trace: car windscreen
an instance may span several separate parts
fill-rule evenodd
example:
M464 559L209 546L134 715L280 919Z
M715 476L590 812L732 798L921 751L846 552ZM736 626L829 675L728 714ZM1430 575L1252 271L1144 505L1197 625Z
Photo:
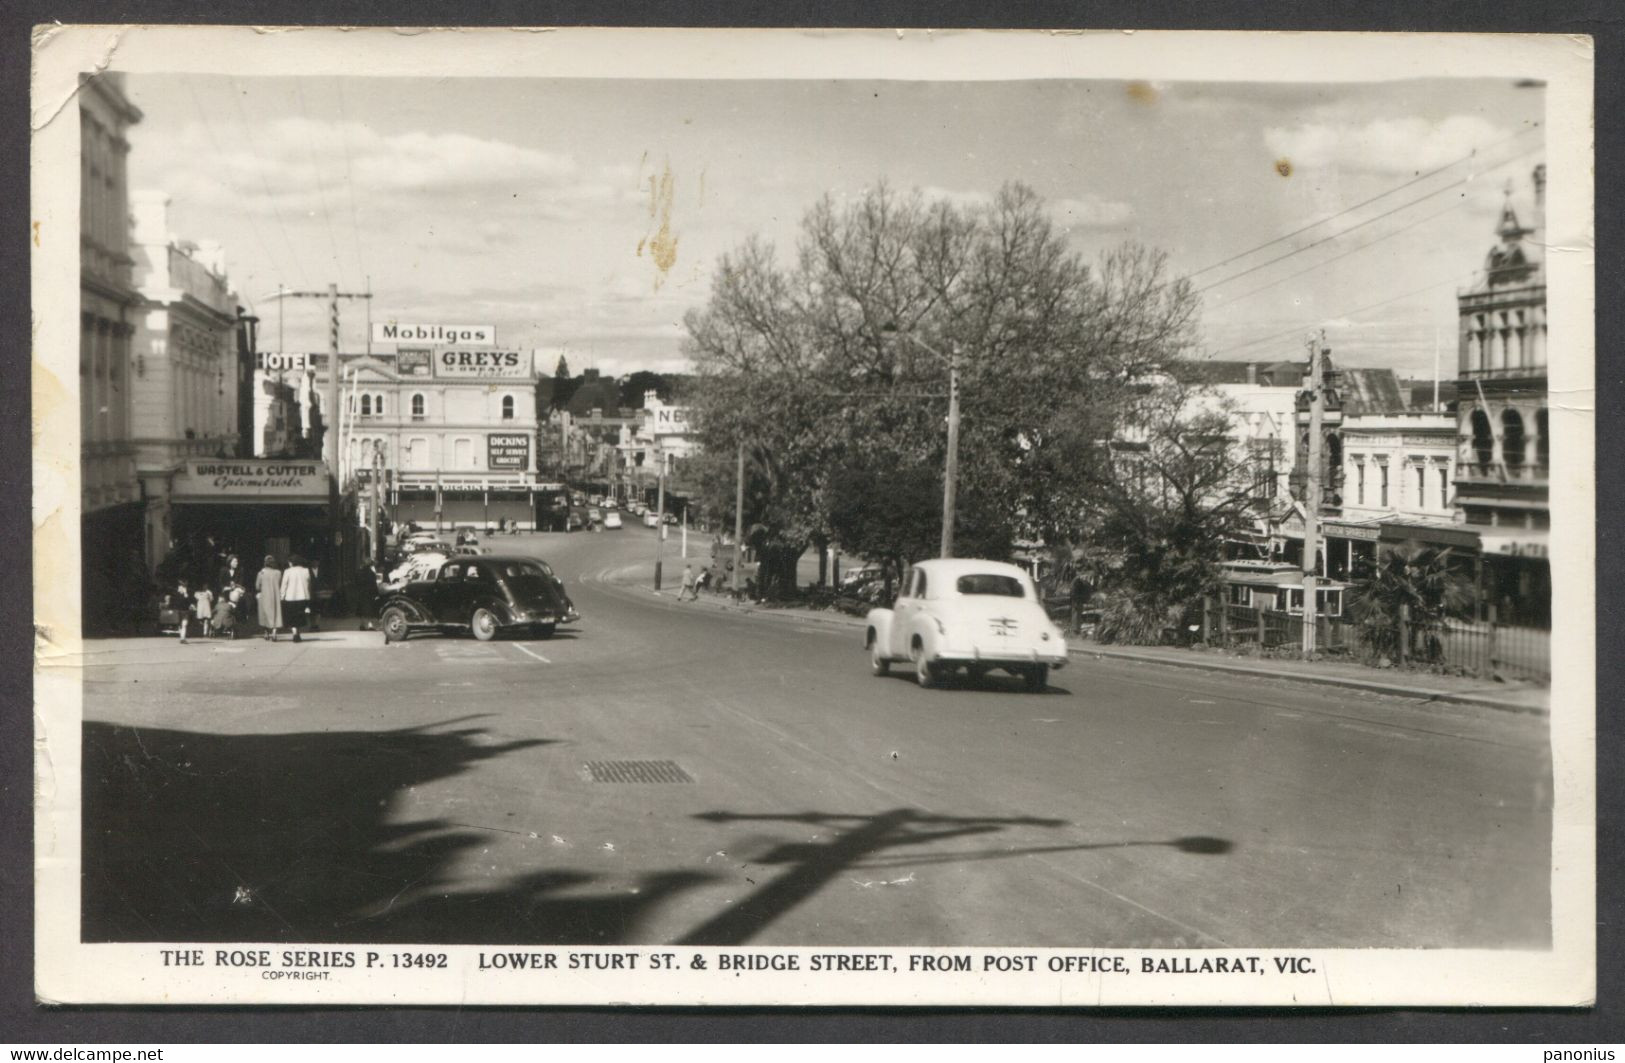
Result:
M986 595L1022 598L1025 594L1022 582L1016 578L1008 575L989 573L978 573L960 576L956 583L957 592L962 595Z

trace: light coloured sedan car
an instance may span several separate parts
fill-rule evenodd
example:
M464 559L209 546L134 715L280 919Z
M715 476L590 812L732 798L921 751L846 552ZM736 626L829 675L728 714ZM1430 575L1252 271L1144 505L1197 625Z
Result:
M885 675L893 662L911 661L920 687L934 687L961 667L975 680L998 668L1023 679L1029 691L1045 690L1050 669L1064 667L1068 655L1063 633L1050 621L1029 575L1017 566L993 561L962 559L940 559L921 562L912 568L893 607L869 610L866 620L866 643L875 675Z
M603 520L603 525L605 529L618 529L622 528L622 519L620 513L614 509L610 509L605 512Z

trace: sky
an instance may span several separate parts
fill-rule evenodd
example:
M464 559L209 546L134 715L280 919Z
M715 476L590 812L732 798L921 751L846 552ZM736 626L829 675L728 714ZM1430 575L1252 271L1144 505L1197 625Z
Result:
M1529 173L1543 157L1543 89L1500 79L1419 80L1351 85L1043 80L994 82L465 79L134 74L127 89L145 117L130 131L130 189L166 192L175 239L221 242L238 299L261 317L261 350L325 351L327 309L316 300L274 297L280 289L370 291L372 320L495 325L499 346L542 350L537 367L550 372L560 351L575 371L682 370L683 313L705 303L717 258L755 234L767 238L789 262L802 216L822 196L853 197L878 181L961 203L987 202L1004 182L1021 181L1041 194L1072 247L1090 261L1128 239L1160 249L1202 291L1201 357L1266 360L1302 357L1304 336L1322 328L1339 362L1430 376L1438 346L1445 376L1454 376L1455 295L1481 269L1509 183L1523 223L1534 214ZM341 307L343 348L364 349L368 306L357 300Z

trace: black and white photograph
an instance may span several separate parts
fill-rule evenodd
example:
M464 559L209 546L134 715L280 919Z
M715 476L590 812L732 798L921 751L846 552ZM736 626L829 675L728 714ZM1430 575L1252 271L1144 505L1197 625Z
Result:
M1593 994L1592 410L1592 364L1590 55L1571 38L1328 34L1083 36L578 30L542 35L59 27L36 36L36 119L34 392L38 993L64 1002L1583 1004Z

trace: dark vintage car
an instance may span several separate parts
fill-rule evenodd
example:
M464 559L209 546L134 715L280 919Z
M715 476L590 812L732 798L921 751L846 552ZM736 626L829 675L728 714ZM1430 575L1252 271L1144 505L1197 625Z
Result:
M545 637L553 635L558 625L578 621L580 617L559 579L545 562L528 556L456 556L428 573L385 596L380 603L380 625L387 641L403 641L416 629L455 630L468 629L480 641L488 641L502 631L531 630Z

